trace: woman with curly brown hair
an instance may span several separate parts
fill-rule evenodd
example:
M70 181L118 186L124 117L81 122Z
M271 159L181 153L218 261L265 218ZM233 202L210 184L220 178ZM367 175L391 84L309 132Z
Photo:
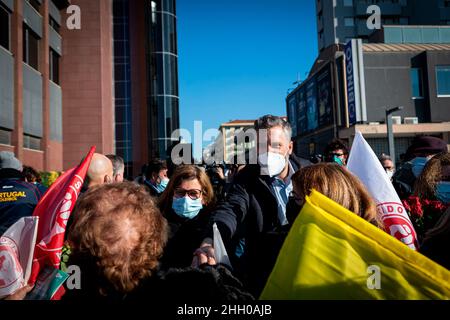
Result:
M209 222L209 214L215 203L215 197L212 185L208 176L201 168L193 165L183 165L176 169L166 189L159 199L159 207L162 213L169 223L169 240L162 259L163 268L174 267L181 267L190 266L193 258L193 254L199 243L203 240L204 232Z
M244 290L241 283L223 266L212 266L213 262L207 262L199 268L170 269L162 271L159 267L159 261L167 240L168 228L166 220L161 214L153 199L144 187L130 182L100 185L90 189L78 200L73 212L74 220L69 231L68 241L72 251L67 265L77 265L80 269L81 289L66 290L63 300L142 300L147 302L156 301L176 301L215 302L241 299L250 300L254 298Z
M153 275L158 266L158 261L162 253L167 240L167 223L160 213L153 200L142 186L127 182L119 184L109 184L92 188L78 200L73 211L74 220L69 231L68 240L72 251L68 265L78 265L81 269L81 293L76 290L69 290L68 295L80 293L84 296L97 297L122 297L136 288L142 280Z
M293 184L293 188L292 197L289 202L288 220L292 222L294 221L305 201L305 197L310 194L311 190L314 189L366 220L378 227L383 228L382 222L377 213L376 204L360 180L355 176L343 167L334 163L321 163L303 168L296 172L292 178Z
M416 231L419 237L419 241L423 240L426 232L434 227L443 214L450 205L450 153L444 152L435 156L429 160L420 175L415 182L413 194L407 199L403 201L404 206L409 212Z

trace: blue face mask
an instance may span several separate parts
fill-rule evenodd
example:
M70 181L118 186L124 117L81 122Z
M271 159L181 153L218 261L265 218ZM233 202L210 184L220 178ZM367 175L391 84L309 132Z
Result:
M449 204L450 202L450 182L444 181L445 182L440 182L437 184L436 191L436 197L442 202L446 204Z
M195 218L203 207L202 201L200 198L195 200L190 199L192 198L186 197L182 197L184 198L173 198L172 208L178 216L186 218L191 219Z
M168 185L169 179L165 178L166 179L161 179L160 183L155 184L157 185L152 184L153 188L159 193L165 192L164 191Z
M161 179L161 181L158 185L157 183L157 188L161 189L162 191L160 192L163 192L166 188L169 182L169 179L167 178Z
M417 157L412 160L411 161L412 167L412 171L414 175L416 178L420 175L428 161L429 160L425 157Z

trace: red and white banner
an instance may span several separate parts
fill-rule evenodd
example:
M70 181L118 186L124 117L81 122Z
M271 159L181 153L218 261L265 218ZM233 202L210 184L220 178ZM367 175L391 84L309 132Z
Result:
M59 268L62 248L64 243L64 236L68 220L80 192L93 155L95 151L95 147L91 147L90 151L80 165L66 172L54 182L37 205L32 216L39 216L39 223L36 246L35 246L32 271L29 283L34 284L41 270L47 265Z
M34 247L35 247L39 217L23 217L10 227L0 238L0 300L4 297L12 294L26 285L30 276L32 264Z
M382 218L386 231L401 241L412 249L417 250L418 248L417 235L404 207L389 178L376 155L373 151L360 132L357 132L353 143L348 161L347 168L360 179L376 202L378 211Z

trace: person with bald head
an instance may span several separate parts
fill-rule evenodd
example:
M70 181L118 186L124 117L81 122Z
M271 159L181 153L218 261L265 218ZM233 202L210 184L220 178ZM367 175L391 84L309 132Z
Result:
M92 158L90 165L88 169L85 181L85 190L89 189L95 186L113 182L113 165L110 159L109 159L104 155L97 153L95 153Z

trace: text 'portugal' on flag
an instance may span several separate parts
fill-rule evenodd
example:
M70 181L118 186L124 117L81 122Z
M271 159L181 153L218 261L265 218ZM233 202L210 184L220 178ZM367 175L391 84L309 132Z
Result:
M33 261L32 271L29 283L34 284L41 270L46 266L51 266L59 269L61 253L64 242L64 238L67 222L80 192L93 155L95 151L95 147L91 147L90 151L80 165L67 171L54 182L37 205L32 216L39 216L39 221L38 232Z
M450 299L450 271L432 261L418 252L410 249L393 237L315 190L307 197L304 206L291 228L278 257L274 268L261 296L262 300L283 299Z
M360 132L357 132L351 150L347 165L348 170L358 177L365 186L377 204L377 208L387 232L401 241L412 249L417 250L418 246L417 235L405 209L389 178L375 154Z

